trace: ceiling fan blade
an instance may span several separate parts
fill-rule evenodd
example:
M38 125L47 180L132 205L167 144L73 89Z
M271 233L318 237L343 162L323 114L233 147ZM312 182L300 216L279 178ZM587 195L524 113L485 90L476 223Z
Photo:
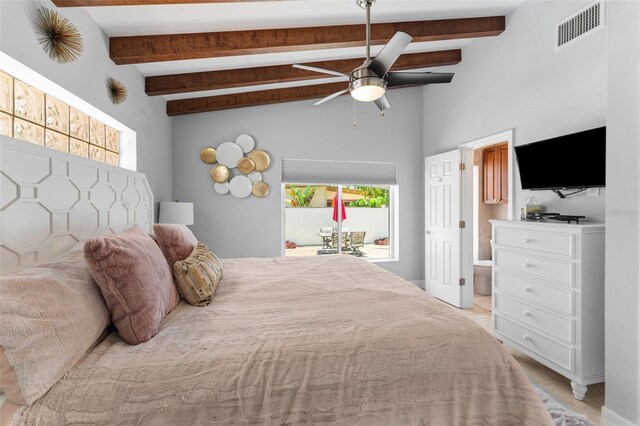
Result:
M337 97L349 91L349 88L342 90L332 94L324 98L323 98L316 102L311 105L315 106L320 105Z
M389 72L387 75L387 86L392 87L411 86L432 84L439 83L450 83L455 73L442 73L420 72Z
M373 101L380 111L383 112L387 109L390 109L391 107L386 97L387 96L383 96Z
M349 75L336 71L310 66L305 65L301 64L293 64L292 66L295 68L315 72L331 75L336 76L343 77L348 79Z
M413 37L403 32L397 32L373 60L368 68L381 77L385 75L403 52L408 45L412 41Z

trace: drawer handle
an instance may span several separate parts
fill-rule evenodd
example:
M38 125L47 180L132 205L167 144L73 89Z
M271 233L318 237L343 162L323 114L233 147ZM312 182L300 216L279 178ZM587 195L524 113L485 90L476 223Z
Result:
M523 310L523 316L527 317L531 317L532 316L531 312L525 310L524 312Z
M523 243L527 244L532 242L532 239L528 238L523 238L522 241Z
M529 293L533 292L532 291L531 287L526 286L524 287L523 288L524 292Z
M530 336L528 335L524 335L523 337L524 341L529 342L533 341L532 340Z
M533 265L529 262L523 262L523 267L528 268L532 267Z

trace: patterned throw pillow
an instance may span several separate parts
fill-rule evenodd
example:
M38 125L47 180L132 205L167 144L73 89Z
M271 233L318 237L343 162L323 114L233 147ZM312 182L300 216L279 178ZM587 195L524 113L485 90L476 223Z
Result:
M198 242L192 252L186 259L174 263L174 276L179 290L186 301L192 305L199 306L206 306L210 303L219 283L222 278L223 274L222 264L218 257L203 244Z

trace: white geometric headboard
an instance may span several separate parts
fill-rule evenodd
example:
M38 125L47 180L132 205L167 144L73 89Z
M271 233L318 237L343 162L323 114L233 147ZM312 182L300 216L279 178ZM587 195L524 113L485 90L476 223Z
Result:
M153 221L153 196L144 174L111 166L29 143L2 136L0 140L0 273L6 274L40 263L64 253L79 242L97 236L118 233L136 224L150 233Z

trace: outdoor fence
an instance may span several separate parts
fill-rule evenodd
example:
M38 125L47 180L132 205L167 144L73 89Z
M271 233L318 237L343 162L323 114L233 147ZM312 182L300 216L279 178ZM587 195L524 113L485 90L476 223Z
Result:
M332 220L333 214L333 208L285 208L286 228L286 240L294 242L300 246L318 246L322 244L322 239L317 235L321 227L333 227L338 225ZM348 227L350 231L366 231L365 244L371 244L377 239L389 237L389 213L388 208L366 208L346 207L346 214L347 220L343 221L343 227Z

